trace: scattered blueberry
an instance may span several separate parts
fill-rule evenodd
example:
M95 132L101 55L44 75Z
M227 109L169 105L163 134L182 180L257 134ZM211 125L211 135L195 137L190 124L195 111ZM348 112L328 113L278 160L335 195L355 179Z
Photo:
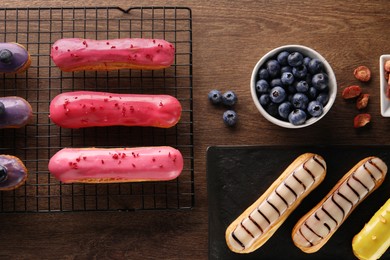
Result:
M296 85L296 91L302 93L304 93L308 91L309 90L309 86L307 82L302 80L303 81L299 81Z
M271 60L267 62L266 67L270 77L273 78L277 77L279 75L280 71L280 65L277 60Z
M270 98L272 102L277 104L283 102L286 98L286 94L285 90L281 87L279 86L275 86L277 87L272 88L270 92Z
M277 56L277 61L278 61L280 65L284 66L288 65L288 57L290 54L290 53L286 51L284 51L280 52Z
M217 105L222 103L222 95L220 91L218 90L211 90L208 94L208 98L212 104Z
M260 104L264 107L266 107L270 102L270 98L269 94L262 94L259 99Z
M303 59L304 59L303 55L299 52L292 52L288 57L288 64L293 67L302 65L303 63Z
M291 124L296 125L301 125L305 123L307 116L305 112L303 110L299 109L295 109L289 114L288 119Z
M237 113L233 110L228 110L223 113L223 119L224 123L228 126L233 126L237 123L238 119Z
M325 90L328 86L328 78L327 74L323 73L317 73L319 74L315 74L312 79L312 83L313 87L314 87L319 90Z
M257 93L261 94L268 93L270 88L270 87L267 81L263 79L261 79L257 81L256 85L256 89Z
M309 102L309 100L307 96L305 94L301 93L297 93L293 95L292 99L291 103L292 102L294 108L305 110L306 109Z
M234 106L238 99L236 94L232 91L229 91L225 92L222 96L222 103L227 106Z
M315 74L320 73L323 69L323 64L321 60L314 58L313 60L312 58L308 65L308 69L311 74Z
M290 72L284 72L281 77L281 81L283 85L291 85L294 81L294 75Z
M288 119L288 117L291 112L293 108L292 104L290 102L286 101L279 105L278 110L279 115L283 118L286 119Z
M310 115L314 117L319 117L323 112L323 108L322 104L318 101L314 100L316 101L311 101L308 105L308 106L307 110Z

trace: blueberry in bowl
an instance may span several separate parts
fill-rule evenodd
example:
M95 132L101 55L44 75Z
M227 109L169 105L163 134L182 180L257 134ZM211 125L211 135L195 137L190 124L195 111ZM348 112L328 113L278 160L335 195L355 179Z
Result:
M268 121L285 128L302 128L313 124L323 118L333 105L337 94L337 84L335 75L331 67L324 57L316 51L305 46L299 45L285 45L272 50L265 55L258 61L253 70L251 78L251 94L254 102L258 110Z

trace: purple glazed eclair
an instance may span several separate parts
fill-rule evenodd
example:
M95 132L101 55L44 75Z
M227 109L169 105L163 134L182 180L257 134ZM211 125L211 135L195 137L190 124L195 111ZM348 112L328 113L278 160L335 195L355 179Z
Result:
M29 122L32 117L32 108L30 104L24 99L20 97L14 96L10 96L6 97L0 97L0 128L19 128L25 126Z
M27 169L23 163L20 159L14 156L8 155L0 155L0 191L12 190L17 188L23 184L26 181L28 173Z
M26 49L23 45L17 43L5 42L0 42L0 73L19 73L23 72L28 69L31 63L31 59L30 55Z

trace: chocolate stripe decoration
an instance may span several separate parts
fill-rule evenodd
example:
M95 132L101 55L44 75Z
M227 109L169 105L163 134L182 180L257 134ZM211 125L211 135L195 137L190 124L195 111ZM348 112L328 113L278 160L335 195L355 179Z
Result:
M284 182L283 183L286 188L288 188L288 190L292 191L290 192L294 194L296 200L298 196L294 190L288 185Z
M261 231L262 234L263 232L263 230L259 224L249 215L248 217L250 221L251 220L254 225Z

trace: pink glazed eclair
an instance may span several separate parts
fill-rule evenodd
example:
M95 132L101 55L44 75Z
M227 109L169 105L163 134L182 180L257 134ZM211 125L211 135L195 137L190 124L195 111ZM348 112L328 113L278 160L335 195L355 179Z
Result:
M173 44L162 39L125 38L119 39L99 40L76 38L64 38L56 41L51 48L51 57L54 62L62 71L67 72L87 70L98 71L106 71L122 69L132 69L153 70L167 68L173 64L175 56L175 48Z
M179 150L173 148L168 146L158 146L154 147L122 148L65 148L59 151L50 159L48 167L51 174L64 183L111 183L130 182L153 181L166 181L174 179L178 177L182 171L183 167L183 157Z
M88 91L77 91L75 92L68 92L57 95L51 102L50 107L50 119L59 126L65 128L79 128L99 126L138 126L168 128L176 125L180 119L182 108L180 103L175 97L168 95L127 94L118 94Z

